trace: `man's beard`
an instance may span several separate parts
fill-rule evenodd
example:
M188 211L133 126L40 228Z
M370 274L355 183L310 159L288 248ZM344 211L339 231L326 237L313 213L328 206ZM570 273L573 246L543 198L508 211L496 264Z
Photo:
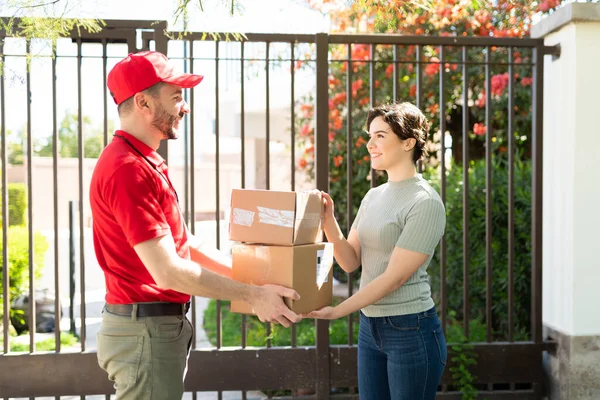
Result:
M163 133L165 139L177 139L179 135L178 131L174 127L175 122L178 118L182 118L184 114L180 111L179 115L174 115L170 114L166 111L162 105L159 105L156 111L156 114L152 122L153 126Z

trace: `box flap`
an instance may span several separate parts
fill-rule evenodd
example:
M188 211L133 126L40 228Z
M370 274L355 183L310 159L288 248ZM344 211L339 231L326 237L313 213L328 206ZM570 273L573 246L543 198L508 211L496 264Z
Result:
M304 191L302 192L296 192L296 214L294 234L294 245L322 242L322 234L323 206L321 193L316 191Z
M293 288L301 294L310 294L309 296L303 295L299 301L293 301L290 308L297 313L305 313L330 305L332 301L333 259L333 245L330 243L319 243L292 247L294 250L294 277Z

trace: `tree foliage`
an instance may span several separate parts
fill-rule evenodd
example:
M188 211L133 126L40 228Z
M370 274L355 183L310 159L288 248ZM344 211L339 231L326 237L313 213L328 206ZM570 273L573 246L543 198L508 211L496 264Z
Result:
M6 35L29 39L40 38L48 39L54 42L57 38L68 37L74 32L78 33L84 30L91 33L100 32L106 25L103 20L96 18L71 18L66 16L73 6L74 0L8 0L0 5L0 31L4 31ZM173 18L175 23L187 19L190 7L197 7L203 11L206 0L172 0L174 5ZM230 11L230 16L243 11L239 0L218 0L218 4Z
M485 222L486 138L490 137L492 157L492 193L496 197L492 211L493 252L494 280L494 308L491 322L495 337L507 338L507 272L508 220L507 166L510 116L513 122L511 139L516 163L514 169L520 186L515 195L519 241L518 254L514 265L516 288L519 298L515 308L515 326L520 338L525 338L529 328L531 250L528 246L531 220L530 193L530 164L532 123L533 51L516 41L512 48L497 46L471 46L464 49L460 46L368 45L357 39L350 46L333 44L329 48L329 160L330 192L336 204L336 217L345 231L350 224L366 191L386 181L385 174L371 171L366 142L365 122L368 109L374 105L396 101L420 102L421 108L432 124L428 143L425 175L439 191L440 157L443 151L446 156L447 211L448 217L447 232L446 286L462 288L464 256L470 261L470 315L480 321L485 318L486 282ZM359 0L350 5L344 0L311 0L310 5L330 15L333 31L348 33L390 33L408 35L506 37L517 39L527 37L535 14L551 12L561 4L556 0L529 3L525 1L419 0L408 2L397 0ZM315 129L313 96L309 95L299 101L296 117L297 143L302 151L297 164L312 179L314 175ZM467 168L471 187L466 197L470 203L467 220L471 228L467 248L463 250L462 218L463 168ZM448 300L448 309L457 311L457 323L463 323L462 306L463 293L458 289ZM434 296L439 300L439 253L430 266L433 279ZM509 111L509 85L513 88L512 106ZM469 163L463 166L463 149L467 150ZM311 68L311 63L301 62L297 68ZM345 279L344 274L336 267L336 278ZM440 148L442 136L445 140L445 149ZM490 112L489 125L486 116L487 106ZM441 131L440 121L444 121L445 131Z
M78 117L77 113L66 112L58 126L57 139L58 148L57 151L59 157L68 158L77 158L79 154L79 138ZM83 150L83 156L86 158L98 158L104 146L104 130L102 126L98 125L88 116L83 115L82 120ZM26 127L15 133L7 131L7 162L12 165L20 165L24 163L24 157L26 150L27 129ZM42 138L34 138L32 151L34 156L47 157L53 157L53 138L51 134ZM114 132L114 122L109 119L107 129L108 136Z
M40 38L49 39L53 41L61 37L69 36L73 30L79 31L84 30L93 33L98 32L105 26L104 22L98 19L88 18L69 18L65 17L69 10L71 5L69 0L8 0L4 5L4 9L0 5L0 15L5 15L0 20L0 30L5 31L8 36L22 37L28 39Z
M79 135L78 122L78 115L75 113L66 113L60 123L58 130L58 153L61 157L68 158L77 158L79 153L79 144L78 139ZM103 133L103 128L94 124L90 117L82 116L83 152L84 158L98 158L104 146ZM52 157L53 143L51 136L42 140L38 140L36 144L35 154L44 157ZM107 130L109 136L114 130L114 126L113 122L109 120Z

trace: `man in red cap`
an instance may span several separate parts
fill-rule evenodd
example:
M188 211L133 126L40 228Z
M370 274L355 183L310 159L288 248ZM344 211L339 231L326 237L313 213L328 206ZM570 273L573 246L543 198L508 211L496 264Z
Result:
M288 326L301 318L287 308L281 297L300 298L292 289L274 285L256 286L239 283L231 279L230 260L204 245L187 230L178 202L177 194L170 180L165 162L157 152L161 140L177 138L180 121L190 110L182 95L182 89L195 87L204 77L177 72L162 53L147 51L128 55L109 72L107 85L118 107L121 129L116 131L112 142L103 150L92 176L90 192L95 252L99 263L104 272L107 290L101 326L97 336L97 355L99 363L113 381L118 399L181 399L193 329L186 317L191 295L232 300L244 300L251 304L261 321L273 321Z

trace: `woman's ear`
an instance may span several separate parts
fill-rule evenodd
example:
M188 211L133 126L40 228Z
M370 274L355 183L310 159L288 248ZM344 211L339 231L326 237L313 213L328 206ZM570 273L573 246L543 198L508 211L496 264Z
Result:
M416 145L416 139L412 138L408 138L410 139L406 139L405 144L405 151L408 151L406 152L413 150Z

